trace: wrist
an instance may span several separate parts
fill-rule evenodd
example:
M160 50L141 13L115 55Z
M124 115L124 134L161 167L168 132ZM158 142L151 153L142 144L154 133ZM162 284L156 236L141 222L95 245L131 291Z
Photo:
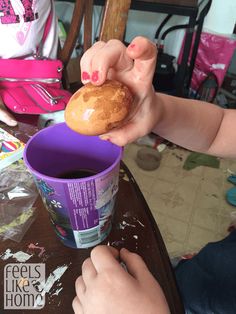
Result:
M154 91L152 97L151 96L150 106L150 110L152 117L150 118L154 121L152 123L154 128L156 128L162 119L163 115L164 108L164 104L162 96L163 95Z

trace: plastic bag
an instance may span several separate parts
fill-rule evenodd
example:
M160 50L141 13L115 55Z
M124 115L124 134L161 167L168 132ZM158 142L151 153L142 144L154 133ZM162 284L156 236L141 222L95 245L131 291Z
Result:
M33 178L26 168L22 160L2 170L0 174L0 240L12 239L17 242L21 241L24 235L36 217L36 210L32 207L38 195L38 193Z
M236 47L236 39L233 35L229 36L211 33L204 31L201 35L193 72L190 86L193 93L196 93L200 86L203 81L207 78L208 74L212 73L216 75L218 84L218 87L221 87L227 70L230 64L234 51ZM183 46L179 57L178 63L180 63L182 58ZM193 44L195 41L195 33L192 40ZM192 53L190 53L190 61Z

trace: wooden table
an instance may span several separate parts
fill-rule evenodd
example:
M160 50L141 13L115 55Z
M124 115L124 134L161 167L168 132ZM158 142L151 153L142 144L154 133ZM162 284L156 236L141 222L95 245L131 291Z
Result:
M142 256L152 273L159 282L163 288L171 310L171 314L179 314L184 313L173 272L165 246L158 228L147 204L135 180L123 162L121 163L120 182L112 231L103 244L109 244L118 248L125 247L134 252L136 252ZM64 246L56 236L51 225L47 211L45 209L40 197L38 197L35 206L37 207L38 215L36 219L29 229L20 243L9 240L0 243L0 254L9 249L14 253L20 251L32 253L34 254L26 263L45 263L46 267L46 278L59 266L68 265L68 268L60 279L61 287L57 282L50 293L46 294L46 304L44 308L38 312L47 314L52 313L73 313L71 305L73 299L75 295L74 284L76 279L81 273L81 266L84 260L89 256L91 249L72 249ZM3 270L5 265L17 262L12 258L3 261L0 257L0 271L1 275L0 286L0 314L3 309L3 293L4 289ZM37 250L29 251L29 245L32 243L45 248L45 253L40 257ZM4 310L4 313L30 313L36 310L19 310L10 311ZM54 290L59 287L63 288L58 295L53 295Z

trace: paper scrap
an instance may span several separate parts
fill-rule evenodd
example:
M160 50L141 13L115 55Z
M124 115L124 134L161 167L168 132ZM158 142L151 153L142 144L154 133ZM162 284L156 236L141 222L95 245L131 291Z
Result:
M32 255L30 255L22 251L19 251L15 253L12 253L10 249L8 249L0 256L2 260L6 260L12 257L13 258L17 260L19 262L23 262L21 263L25 262L30 259Z

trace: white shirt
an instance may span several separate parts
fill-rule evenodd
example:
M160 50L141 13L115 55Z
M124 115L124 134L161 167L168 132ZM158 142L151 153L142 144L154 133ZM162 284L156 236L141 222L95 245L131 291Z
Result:
M58 41L58 31L57 20L55 12L54 2L50 0L12 0L4 1L0 0L0 58L14 58L18 57L25 58L32 58L31 56L35 53L36 49L42 42L45 24L51 11L51 5L53 17L49 32L42 47L42 56L55 59L57 55ZM4 2L9 2L5 8Z

